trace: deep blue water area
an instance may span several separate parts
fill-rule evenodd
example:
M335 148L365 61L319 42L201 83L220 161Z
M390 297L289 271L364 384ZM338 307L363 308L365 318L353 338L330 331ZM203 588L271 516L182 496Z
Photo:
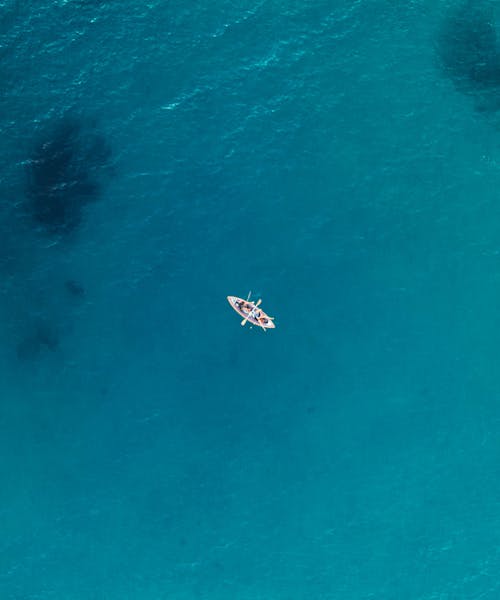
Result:
M0 558L1 600L497 600L500 596L500 369L500 6L493 1L275 0L166 1L0 0ZM246 296L248 291L277 322L273 332L243 327L225 296Z

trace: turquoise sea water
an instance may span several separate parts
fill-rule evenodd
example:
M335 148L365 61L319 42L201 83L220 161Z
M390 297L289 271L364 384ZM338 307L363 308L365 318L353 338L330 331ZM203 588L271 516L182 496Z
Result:
M488 1L282 0L109 2L85 0L0 1L1 252L0 257L0 598L7 600L236 600L494 600L500 596L499 370L500 314L500 64L496 33L500 27L500 8ZM224 298L230 293L245 297L250 289L276 321L275 332L244 329Z

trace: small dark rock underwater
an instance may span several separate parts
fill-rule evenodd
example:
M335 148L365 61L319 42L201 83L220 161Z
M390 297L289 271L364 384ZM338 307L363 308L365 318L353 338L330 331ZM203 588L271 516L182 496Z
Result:
M44 349L52 352L56 351L59 345L59 333L52 323L42 320L38 320L33 327L33 331L18 344L17 351L17 355L19 359L23 361L37 359Z

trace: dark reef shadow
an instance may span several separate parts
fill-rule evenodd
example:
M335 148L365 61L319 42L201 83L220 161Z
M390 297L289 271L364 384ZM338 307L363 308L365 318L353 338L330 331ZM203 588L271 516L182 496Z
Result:
M63 337L71 330L71 315L82 307L86 297L85 287L71 273L67 274L57 271L65 246L56 242L74 239L74 234L84 218L86 208L101 197L105 186L113 172L110 146L99 130L95 121L82 117L74 111L52 120L38 130L34 137L33 147L24 169L24 198L12 209L5 209L6 223L11 220L15 238L0 255L0 267L13 278L18 279L13 292L19 298L10 308L16 315L13 321L17 330L13 337L17 359L22 363L41 360L54 353L60 354ZM48 245L43 238L54 237ZM24 267L16 269L16 259ZM50 261L51 266L45 265L45 261ZM45 250L39 253L40 245Z
M50 234L66 234L76 229L82 220L82 208L99 198L106 175L110 172L111 150L104 137L82 120L71 116L65 116L54 124L50 130L42 135L38 141L26 168L26 188L27 208L28 216Z
M476 109L485 112L495 112L500 110L500 48L498 40L494 4L488 0L466 0L449 12L443 22L437 41L437 50L440 63L444 73L452 80L457 90L474 98Z

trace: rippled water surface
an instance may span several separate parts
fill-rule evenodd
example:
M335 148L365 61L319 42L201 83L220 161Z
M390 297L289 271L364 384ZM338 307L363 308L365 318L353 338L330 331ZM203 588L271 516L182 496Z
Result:
M0 597L6 600L376 600L496 600L500 593L499 441L500 243L500 8L490 0L464 1L302 0L178 1L0 0L0 242ZM245 297L249 291L276 320L276 331L243 328L225 298L229 294Z

